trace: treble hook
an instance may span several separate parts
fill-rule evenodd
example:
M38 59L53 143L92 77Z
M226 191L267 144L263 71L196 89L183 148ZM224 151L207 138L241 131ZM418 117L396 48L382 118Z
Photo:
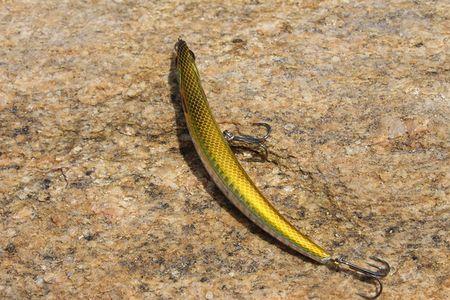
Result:
M234 141L247 143L250 144L255 144L259 147L262 148L265 154L264 156L265 160L267 160L268 154L267 146L263 143L266 141L270 134L272 129L270 125L266 123L261 122L259 123L253 123L253 125L262 126L266 128L266 134L260 137L247 135L235 135L231 132L228 130L223 131L224 138L228 141L230 142Z
M363 295L365 294L358 293L358 295L366 299L374 299L378 298L381 293L383 289L383 285L379 279L387 276L390 271L390 265L385 261L377 257L372 256L369 258L382 264L382 266L378 266L369 262L366 264L376 269L371 271L370 269L361 267L355 264L348 261L342 257L338 257L330 260L335 266L342 267L342 264L346 266L351 270L355 272L363 277L363 279L368 279L374 282L377 287L375 295L371 296Z

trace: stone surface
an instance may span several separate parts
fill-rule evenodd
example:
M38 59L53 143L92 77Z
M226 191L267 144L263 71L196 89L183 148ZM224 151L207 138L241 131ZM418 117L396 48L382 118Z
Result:
M450 9L447 1L295 1L248 1L218 4L213 1L1 1L0 12L0 298L60 298L245 299L303 299L356 298L355 291L370 292L374 287L345 273L336 272L293 253L263 233L233 208L208 178L190 142L178 101L171 93L170 69L174 43L181 35L195 52L204 87L216 117L223 128L252 133L251 123L263 120L272 125L269 162L261 162L250 152L238 151L238 157L257 184L286 217L325 248L358 261L375 254L389 261L393 271L385 280L384 299L444 299L450 290L449 249L449 48L448 13Z

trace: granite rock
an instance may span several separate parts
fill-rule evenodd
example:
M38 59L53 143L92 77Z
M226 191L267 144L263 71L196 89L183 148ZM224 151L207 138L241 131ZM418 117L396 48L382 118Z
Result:
M236 149L239 160L264 193L288 219L326 248L360 262L372 254L390 261L392 272L384 281L383 299L443 299L450 293L449 188L450 177L449 146L449 6L447 1L229 1L225 4L209 1L1 1L0 13L0 299L34 298L265 299L304 299L357 298L356 292L370 292L374 287L348 274L313 263L274 241L239 213L214 186L201 164L190 141L172 82L173 47L179 35L186 40L197 56L197 62L213 112L222 128L253 133L252 122L265 121L272 125L269 160L263 163L255 153Z

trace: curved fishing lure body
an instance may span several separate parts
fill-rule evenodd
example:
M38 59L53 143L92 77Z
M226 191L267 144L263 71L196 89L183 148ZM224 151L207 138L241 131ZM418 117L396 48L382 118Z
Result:
M380 295L383 289L380 279L388 275L390 268L389 264L385 261L376 257L370 257L375 262L379 262L380 266L371 263L367 263L372 269L362 267L348 261L343 257L332 257L329 253L309 239L285 219L261 193L241 166L224 137L210 110L205 94L201 86L200 77L195 62L195 56L184 41L180 39L176 45L176 64L179 87L186 121L193 143L206 169L216 184L232 203L236 206L250 219L264 230L283 243L302 254L320 263L354 272L375 283L377 287L376 293L371 296L357 294L367 299L375 299Z
M183 40L179 40L176 46L177 58L177 73L180 92L187 125L194 145L206 169L216 184L232 203L251 220L278 240L302 254L320 263L330 263L331 255L299 231L276 210L273 206L262 194L249 177L240 164L223 135L210 110L206 96L201 86L200 77L195 62L195 57Z

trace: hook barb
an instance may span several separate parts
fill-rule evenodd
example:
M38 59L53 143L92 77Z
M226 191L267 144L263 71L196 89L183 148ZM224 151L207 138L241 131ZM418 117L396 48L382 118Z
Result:
M383 289L383 286L380 279L388 275L390 271L390 265L385 261L375 256L371 256L370 259L375 262L377 262L381 265L377 265L367 261L367 265L372 267L373 269L362 267L348 261L343 257L339 257L331 259L331 263L340 268L342 268L342 266L346 266L346 269L352 271L361 276L363 280L368 280L374 282L376 286L376 291L375 295L370 296L358 293L358 295L366 299L375 299L379 297Z

